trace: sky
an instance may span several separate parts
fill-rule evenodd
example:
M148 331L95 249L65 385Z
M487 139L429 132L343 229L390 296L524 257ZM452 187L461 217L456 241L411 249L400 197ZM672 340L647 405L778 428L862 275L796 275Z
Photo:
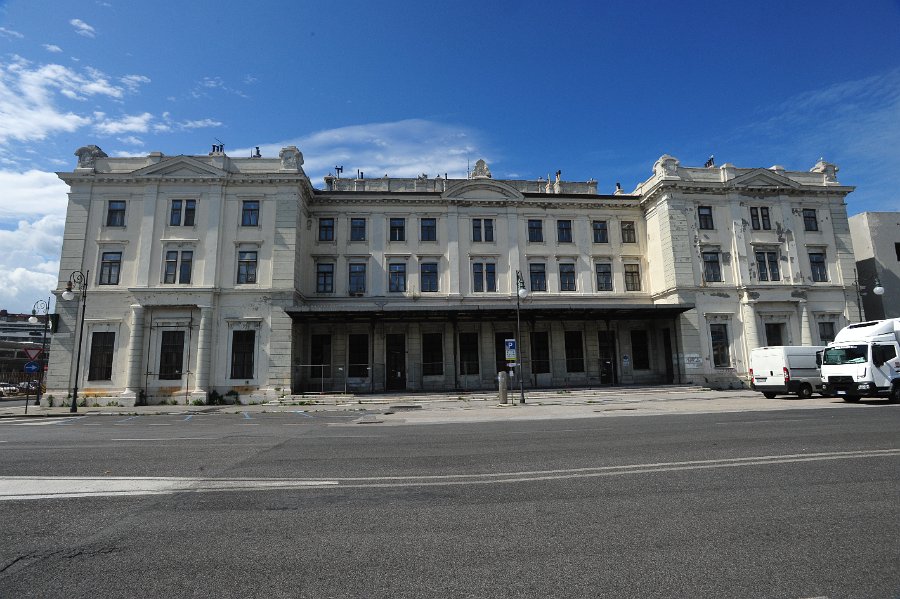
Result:
M561 169L563 180L598 180L600 193L611 193L619 181L627 192L651 175L654 161L669 153L688 166L702 166L712 154L717 164L809 170L821 157L840 166L839 181L858 187L848 198L848 212L900 210L900 4L897 0L782 2L585 0L472 2L392 1L292 2L211 0L136 2L129 0L0 0L0 308L27 313L57 285L68 189L54 173L75 169L77 147L94 143L110 155L207 154L213 144L223 144L229 156L248 156L254 146L273 158L284 145L296 145L304 153L306 171L316 187L339 164L347 174L464 177L468 166L485 158L495 178L537 179Z

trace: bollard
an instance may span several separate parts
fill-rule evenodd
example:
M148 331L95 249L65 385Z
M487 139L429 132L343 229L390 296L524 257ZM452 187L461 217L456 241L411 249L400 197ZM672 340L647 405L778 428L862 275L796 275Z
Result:
M506 371L500 371L497 376L499 391L499 404L507 404L507 392L508 380Z

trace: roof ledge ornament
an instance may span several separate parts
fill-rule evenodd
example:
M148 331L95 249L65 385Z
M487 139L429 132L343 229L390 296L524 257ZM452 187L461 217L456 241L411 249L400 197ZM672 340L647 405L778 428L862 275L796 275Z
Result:
M103 150L96 145L87 145L79 148L74 153L78 158L77 168L94 170L96 158L107 158L108 156Z

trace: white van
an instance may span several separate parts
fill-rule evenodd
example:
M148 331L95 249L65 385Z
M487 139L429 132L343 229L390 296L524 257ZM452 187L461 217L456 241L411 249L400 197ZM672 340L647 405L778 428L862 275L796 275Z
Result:
M791 394L796 393L799 398L810 398L814 391L824 395L820 365L824 346L772 346L752 349L750 355L750 385L752 389L762 392L765 397L770 399L780 394Z

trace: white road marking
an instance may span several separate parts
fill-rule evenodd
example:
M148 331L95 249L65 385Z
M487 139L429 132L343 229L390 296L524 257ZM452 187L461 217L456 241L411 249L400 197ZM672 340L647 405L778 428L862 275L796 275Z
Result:
M169 477L34 477L20 476L0 477L0 500L19 500L76 497L124 496L189 492L252 491L333 487L352 488L373 488L497 484L680 471L850 459L861 459L900 456L900 448L891 449L778 455L625 465L570 469L513 472L410 476L357 477L318 479L217 479ZM152 439L130 439L134 441L147 441Z

